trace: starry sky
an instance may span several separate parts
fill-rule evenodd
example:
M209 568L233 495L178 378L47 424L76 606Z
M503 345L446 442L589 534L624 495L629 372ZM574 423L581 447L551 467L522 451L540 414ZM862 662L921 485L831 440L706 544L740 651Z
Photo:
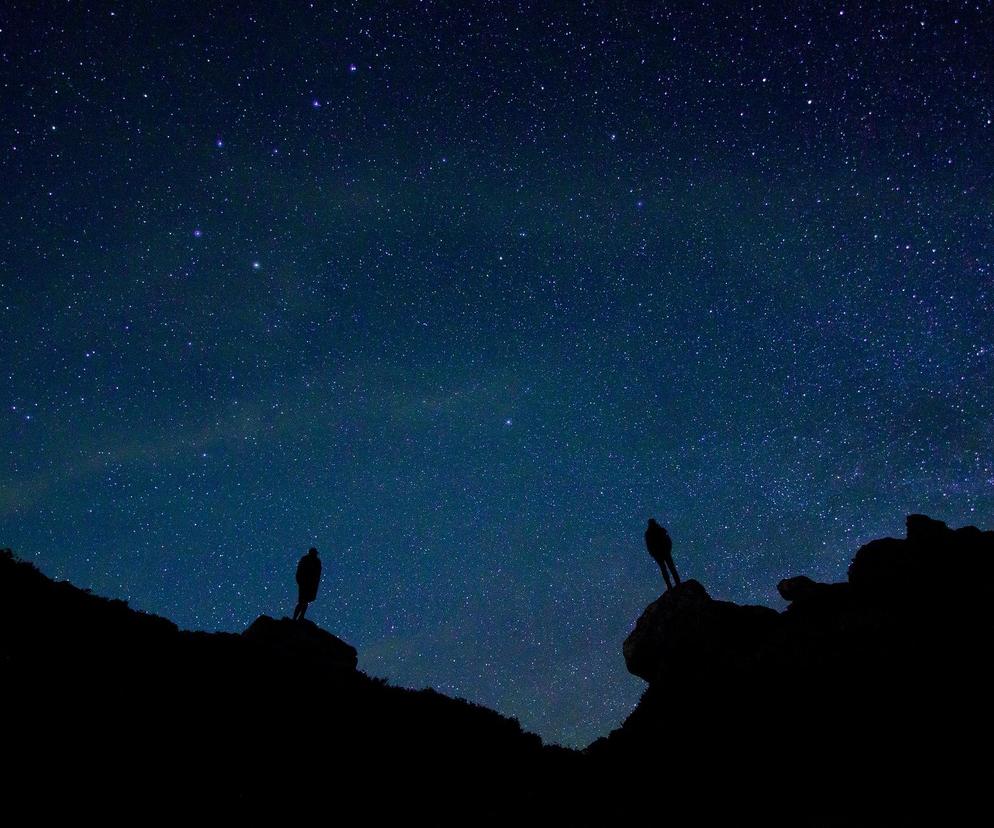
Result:
M6 2L0 12L0 542L55 576L197 629L241 631L259 614L290 615L296 598L293 567L310 544L322 551L324 581L308 616L358 647L362 669L407 687L431 686L511 714L547 740L579 747L621 723L645 685L625 672L620 643L663 583L641 540L649 515L669 527L680 574L700 579L715 597L782 607L774 585L791 574L839 580L860 542L903 531L904 515L919 510L957 525L994 526L994 151L994 11L989 3L791 3L89 2Z

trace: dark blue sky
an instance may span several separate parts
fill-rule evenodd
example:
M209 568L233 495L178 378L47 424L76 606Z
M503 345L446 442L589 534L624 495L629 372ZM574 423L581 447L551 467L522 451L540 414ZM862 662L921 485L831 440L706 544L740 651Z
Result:
M580 746L621 723L644 686L624 669L620 642L663 584L641 541L650 514L670 528L677 567L721 598L776 604L775 582L790 574L839 579L860 542L903 531L904 514L920 510L954 524L994 525L993 16L990 3L663 3L26 3L7 4L0 13L0 326L0 540L47 572L194 628L241 630L259 613L290 614L295 560L312 544L321 549L326 575L309 617L358 646L362 668L404 686L433 686L511 714L547 739Z

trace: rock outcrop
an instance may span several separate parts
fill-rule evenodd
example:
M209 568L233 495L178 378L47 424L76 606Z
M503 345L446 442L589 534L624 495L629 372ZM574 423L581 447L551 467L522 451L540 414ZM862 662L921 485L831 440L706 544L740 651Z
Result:
M953 530L942 522L917 514L908 516L906 539L885 538L867 543L858 550L848 570L848 583L821 584L804 575L783 579L777 589L790 606L782 614L768 608L713 600L699 582L691 580L672 588L647 607L622 646L628 671L652 684L684 680L686 675L713 669L723 661L773 663L781 657L796 659L799 651L828 646L832 633L850 644L854 631L872 637L885 631L920 631L922 612L926 605L933 614L928 622L935 628L963 617L976 600L994 596L994 532L983 532L972 526ZM958 585L955 590L948 589L951 579ZM819 640L809 640L816 628Z
M675 586L647 607L623 645L623 651L628 671L648 681L665 681L668 672L691 668L728 655L753 642L762 641L774 628L779 617L777 611L761 606L744 606L712 599L697 580L689 580Z
M241 634L245 639L292 658L299 658L349 670L357 669L358 654L355 648L306 619L295 621L285 617L279 620L263 614Z
M943 522L918 514L911 514L906 519L907 539L886 538L869 542L858 550L848 570L848 581L854 589L869 599L896 599L902 601L913 601L934 593L937 584L947 583L950 576L968 579L959 594L966 595L976 591L989 592L994 569L994 531L983 532L971 525L954 531ZM958 601L958 595L938 596L943 600L948 597Z
M666 785L681 791L701 790L707 780L721 779L721 799L759 810L777 792L782 807L801 814L815 802L849 816L872 801L875 811L864 810L855 824L921 818L916 809L937 801L980 801L986 786L974 757L994 736L990 699L994 693L989 667L994 646L994 533L970 527L955 530L920 514L907 518L907 538L874 540L857 550L845 583L823 584L801 575L781 580L778 590L790 605L782 612L715 601L695 580L676 586L647 607L623 645L628 671L650 683L640 702L621 728L591 746L589 753L602 768L666 766Z

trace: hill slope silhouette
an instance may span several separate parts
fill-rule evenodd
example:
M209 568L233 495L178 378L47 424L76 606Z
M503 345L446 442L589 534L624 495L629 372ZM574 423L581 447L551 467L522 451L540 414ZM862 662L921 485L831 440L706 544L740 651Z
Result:
M986 754L992 731L990 666L994 628L994 534L911 515L907 538L874 540L857 551L846 583L822 584L798 575L778 584L789 605L784 612L714 600L699 581L684 581L650 604L621 648L628 670L649 682L645 694L623 725L581 753L549 746L494 711L433 692L398 689L356 670L355 649L311 623L259 617L243 634L184 632L169 621L52 580L7 552L0 556L0 668L4 689L9 790L42 808L120 818L170 809L246 817L269 813L330 820L350 813L372 822L419 817L437 823L529 821L587 824L682 820L711 824L731 819L794 824L913 824L930 817L945 821L986 803L990 772Z
M508 812L507 789L515 790L514 807L529 811L540 797L530 793L538 766L545 776L578 754L542 744L538 736L523 731L518 722L483 707L426 690L396 688L356 670L356 650L310 622L260 617L242 634L185 632L164 618L131 610L124 601L99 598L66 582L56 583L6 550L0 557L0 675L3 679L7 754L16 758L18 784L10 786L40 805L54 806L51 793L86 810L123 814L150 807L211 808L226 814L252 815L271 809L297 815L327 815L329 806L362 801L365 818L421 814L451 814L474 800L474 819Z

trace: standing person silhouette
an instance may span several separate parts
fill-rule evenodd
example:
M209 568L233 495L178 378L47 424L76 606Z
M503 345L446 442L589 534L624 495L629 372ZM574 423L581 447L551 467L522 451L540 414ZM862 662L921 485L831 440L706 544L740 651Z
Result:
M680 584L680 579L672 559L672 541L666 529L659 524L654 518L650 518L645 533L645 543L650 556L654 559L661 569L667 590L673 587L670 575L672 571L672 579L676 584Z
M299 561L296 572L296 581L298 585L298 602L294 611L293 620L303 620L309 603L315 600L321 575L322 564L316 549L312 547Z

